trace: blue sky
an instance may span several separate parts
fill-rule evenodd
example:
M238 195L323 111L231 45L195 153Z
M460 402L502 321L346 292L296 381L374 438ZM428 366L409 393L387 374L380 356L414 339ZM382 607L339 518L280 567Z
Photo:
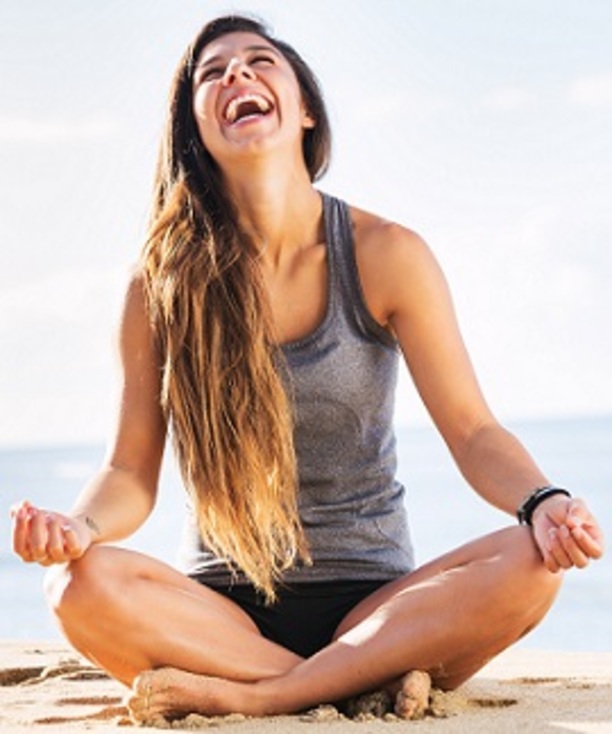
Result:
M183 49L207 18L233 9L259 13L302 52L320 77L330 110L335 139L333 165L320 187L417 230L433 247L450 281L463 331L489 402L502 419L612 412L612 142L612 4L605 0L319 0L232 3L190 0L110 0L97 4L73 0L3 0L0 13L0 445L102 440L112 422L116 372L113 333L126 274L142 242L154 161L169 80ZM424 420L417 399L404 378L399 395L398 421L408 424Z

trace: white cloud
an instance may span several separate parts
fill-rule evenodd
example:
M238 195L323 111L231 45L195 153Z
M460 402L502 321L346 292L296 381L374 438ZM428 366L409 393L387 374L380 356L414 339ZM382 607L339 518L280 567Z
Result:
M101 117L77 120L55 118L57 119L40 119L12 116L0 116L0 143L61 143L88 140L97 140L115 136L120 129L119 121L111 117Z
M573 80L570 84L568 90L568 96L570 103L577 107L597 109L612 109L612 72L582 76Z

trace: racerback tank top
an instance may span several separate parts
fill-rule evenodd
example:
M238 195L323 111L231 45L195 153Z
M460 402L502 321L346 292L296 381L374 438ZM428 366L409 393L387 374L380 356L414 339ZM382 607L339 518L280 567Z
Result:
M327 307L323 320L314 331L303 338L283 345L289 392L295 408L295 442L299 482L298 505L313 562L312 566L299 565L287 571L283 579L287 584L314 581L391 579L413 570L414 560L406 513L404 488L396 479L396 445L393 427L393 413L399 354L396 341L371 315L365 302L358 276L349 208L344 202L322 193L327 257ZM222 559L216 558L202 546L192 510L188 510L179 562L184 571L213 586L247 582L241 572L233 572Z

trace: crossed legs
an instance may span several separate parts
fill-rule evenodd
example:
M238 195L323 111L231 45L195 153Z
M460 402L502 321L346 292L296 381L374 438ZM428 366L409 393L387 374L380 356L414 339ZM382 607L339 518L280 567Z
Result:
M286 672L301 661L300 657L262 637L252 619L236 605L218 593L196 582L156 559L135 552L107 546L92 546L81 559L61 567L52 567L45 584L48 601L64 634L71 644L95 664L107 670L110 675L129 686L141 671L169 666L188 671L239 681L254 681Z
M131 552L101 547L92 548L83 558L60 572L48 585L50 600L66 636L75 647L119 680L134 686L130 707L135 718L148 719L158 714L194 711L213 715L234 712L257 715L293 712L328 701L337 701L377 687L395 686L409 670L427 671L437 686L450 690L469 678L491 658L516 641L540 621L552 603L561 579L544 568L528 528L512 527L478 539L386 585L355 607L341 623L331 644L307 660L263 638L249 617L231 602L155 560Z

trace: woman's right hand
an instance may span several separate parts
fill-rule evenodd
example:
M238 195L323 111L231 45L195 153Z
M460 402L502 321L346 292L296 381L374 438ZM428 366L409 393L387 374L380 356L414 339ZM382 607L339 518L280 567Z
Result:
M85 522L77 518L72 518L59 513L40 509L25 501L11 508L11 516L13 520L13 550L23 561L48 566L80 558L93 542L93 534Z

